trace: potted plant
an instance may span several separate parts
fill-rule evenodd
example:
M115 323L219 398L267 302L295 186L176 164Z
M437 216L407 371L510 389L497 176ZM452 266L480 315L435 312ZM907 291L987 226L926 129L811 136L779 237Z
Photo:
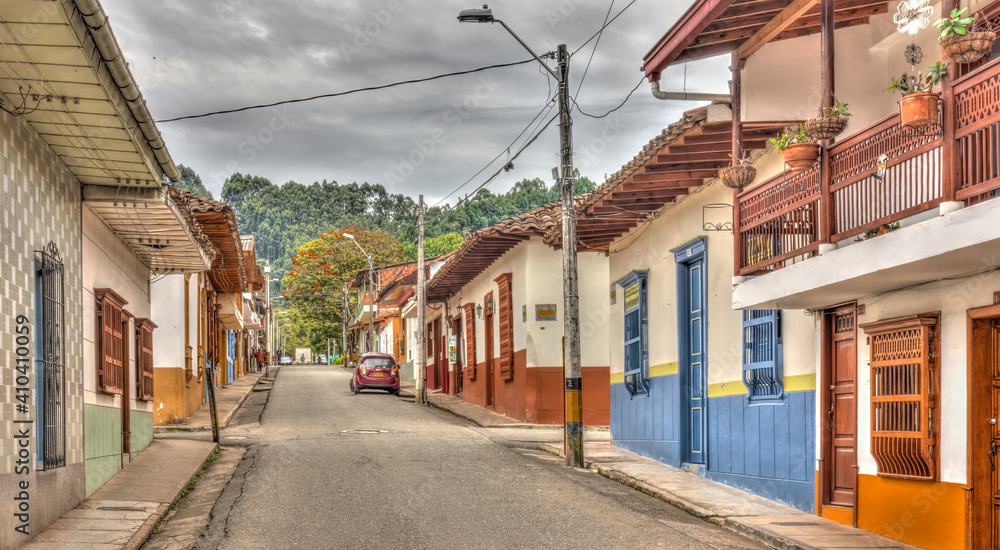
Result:
M948 64L940 62L929 68L926 78L919 72L915 80L911 80L904 76L899 78L892 78L890 86L884 91L895 91L901 94L903 98L899 101L900 109L900 122L902 126L920 130L928 126L939 122L939 94L933 91L934 86L940 83L947 71Z
M838 103L830 107L821 110L821 116L807 120L805 124L805 128L809 136L815 140L819 140L832 139L841 133L845 128L851 115L848 111L848 105L844 103Z
M748 155L744 155L743 158L738 159L734 156L730 155L737 164L721 169L719 173L719 177L726 186L731 188L738 189L742 188L750 184L756 176L756 168L752 166Z
M938 19L935 24L939 29L939 41L945 54L958 63L968 64L977 61L989 53L996 38L995 33L989 30L978 30L974 28L979 16L978 14L968 17L961 17L967 8L956 9L952 10L950 17Z
M800 125L798 133L783 132L776 137L770 139L771 144L779 151L783 153L785 163L791 171L804 171L814 166L818 160L820 147L818 143L813 142L805 127Z

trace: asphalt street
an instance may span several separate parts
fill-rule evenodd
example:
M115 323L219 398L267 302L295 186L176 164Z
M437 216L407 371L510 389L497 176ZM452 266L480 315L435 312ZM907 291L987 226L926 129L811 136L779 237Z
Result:
M361 548L628 548L729 549L764 548L735 534L691 516L659 500L588 471L566 468L562 460L536 449L543 439L551 438L554 430L482 429L452 415L381 391L365 391L356 396L348 390L349 372L339 367L306 366L281 368L259 423L227 429L225 443L246 447L246 453L213 510L208 529L195 547L208 549Z

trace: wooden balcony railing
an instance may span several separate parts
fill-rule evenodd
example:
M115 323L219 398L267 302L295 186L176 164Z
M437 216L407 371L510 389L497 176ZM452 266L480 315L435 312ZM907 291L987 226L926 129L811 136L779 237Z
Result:
M956 153L959 172L956 197L972 204L988 199L1000 185L1000 162L997 155L1000 150L1000 58L956 81L953 86L956 98Z
M736 274L750 275L783 267L814 255L821 243L843 241L936 207L945 199L942 185L944 139L939 135L919 135L900 128L898 112L830 147L827 152L829 176L823 178L819 166L800 174L784 173L739 194L734 205ZM955 124L954 158L955 198L973 204L997 196L1000 188L1000 60L996 60L959 79L953 84L956 106L954 110ZM879 157L884 154L887 158L885 172L880 178L877 174ZM823 180L830 182L824 190Z

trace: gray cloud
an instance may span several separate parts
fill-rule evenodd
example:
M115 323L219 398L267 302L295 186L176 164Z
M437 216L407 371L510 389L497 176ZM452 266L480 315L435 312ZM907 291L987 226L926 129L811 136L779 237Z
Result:
M459 10L476 6L468 0L442 0L419 3L409 0L303 0L279 2L259 0L164 1L103 0L113 28L154 116L160 119L346 90L525 59L528 54L498 25L459 24L455 18ZM535 65L524 65L397 88L215 117L158 124L176 162L192 166L215 194L233 170L262 175L279 184L292 179L305 184L320 180L383 182L390 190L437 201L504 149L537 113L555 88ZM605 31L578 99L587 112L599 114L618 104L640 79L641 58L687 7L687 3L640 0ZM656 101L643 83L625 107L607 119L596 120L574 113L574 142L580 171L598 182L633 157L648 140L694 104ZM495 15L503 19L540 54L565 42L572 51L600 27L609 3L590 0L507 1L491 4ZM489 188L501 193L522 177L551 179L551 167L558 165L558 137L555 124ZM711 60L689 65L686 86L691 91L726 91L726 61ZM571 60L571 91L575 94L593 42ZM683 71L675 67L664 76L664 89L681 89ZM616 0L615 13L628 3ZM485 180L485 175L474 180L467 189Z

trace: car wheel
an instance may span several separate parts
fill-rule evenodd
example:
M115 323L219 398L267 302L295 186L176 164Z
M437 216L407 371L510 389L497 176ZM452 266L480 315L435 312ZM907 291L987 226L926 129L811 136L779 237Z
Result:
M396 390L392 390L392 392L395 396L399 396L400 394L400 389L398 388L394 389Z
M353 385L353 390L355 395L359 394L361 390L361 388L356 385Z

